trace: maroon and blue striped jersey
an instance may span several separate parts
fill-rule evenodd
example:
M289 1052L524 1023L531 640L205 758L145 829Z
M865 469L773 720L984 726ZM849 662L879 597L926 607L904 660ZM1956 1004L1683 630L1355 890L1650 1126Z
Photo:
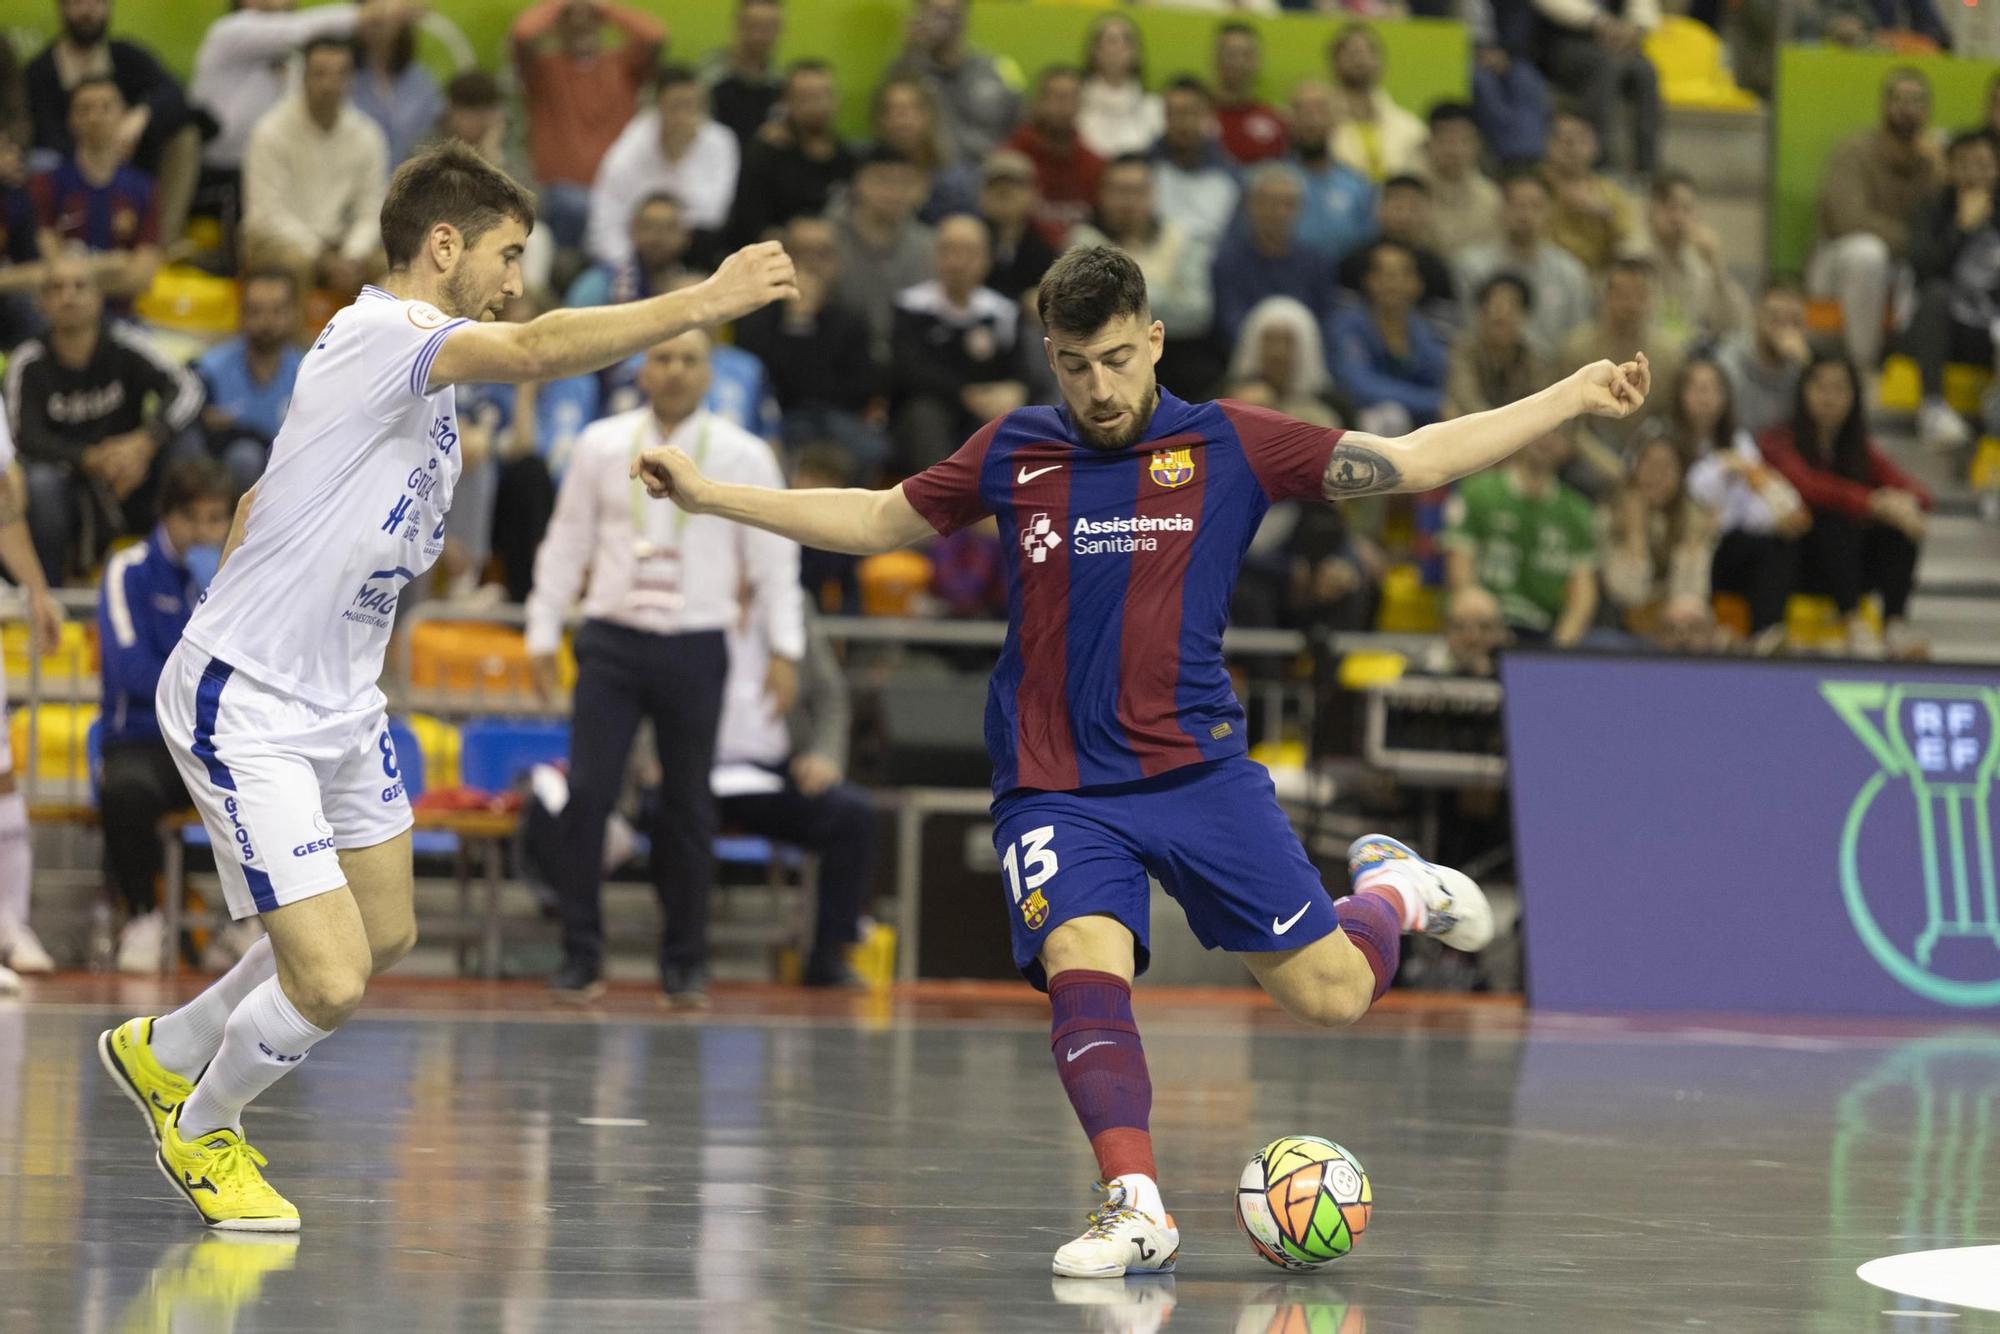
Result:
M1020 409L984 426L954 455L904 483L905 497L941 535L994 515L1007 553L1009 631L991 682L985 724L996 795L1019 789L1065 791L1126 783L1246 751L1244 715L1225 668L1221 644L1240 563L1264 515L1276 500L1321 497L1324 473L1341 433L1231 400L1187 404L1163 390L1143 438L1128 448L1103 451L1080 442L1067 410L1042 406Z

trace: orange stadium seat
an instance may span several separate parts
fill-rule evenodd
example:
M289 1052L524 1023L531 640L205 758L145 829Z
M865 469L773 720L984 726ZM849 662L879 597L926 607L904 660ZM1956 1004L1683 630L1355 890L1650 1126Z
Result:
M917 614L919 600L931 586L933 563L920 553L904 550L872 556L862 561L857 570L863 614L875 616L908 616Z
M411 683L418 688L491 693L518 693L532 690L532 672L523 634L511 628L479 622L429 621L418 624L411 632Z

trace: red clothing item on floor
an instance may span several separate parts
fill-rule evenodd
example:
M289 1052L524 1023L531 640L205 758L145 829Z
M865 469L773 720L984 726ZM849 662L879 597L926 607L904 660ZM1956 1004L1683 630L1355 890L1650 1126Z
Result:
M639 98L652 76L668 30L653 17L637 10L609 4L598 6L604 21L623 33L624 45L580 60L558 49L541 49L541 40L552 32L565 6L562 0L545 0L522 13L514 23L511 36L529 115L529 135L535 172L539 181L591 185L604 153L636 114Z
M1932 509L1932 498L1926 489L1892 462L1871 440L1868 445L1869 479L1865 484L1809 462L1797 449L1792 426L1782 425L1768 429L1756 442L1766 462L1796 489L1809 509L1843 514L1859 520L1870 519L1869 496L1877 489L1895 489L1915 494L1926 511Z
M1033 124L1023 124L1006 142L1005 146L1026 154L1034 164L1040 201L1036 210L1036 227L1059 252L1066 244L1070 228L1089 219L1096 206L1104 161L1073 137L1065 144L1055 144Z
M1283 156L1287 147L1285 123L1272 108L1260 102L1249 101L1240 104L1216 107L1221 143L1226 152L1240 164L1246 165Z

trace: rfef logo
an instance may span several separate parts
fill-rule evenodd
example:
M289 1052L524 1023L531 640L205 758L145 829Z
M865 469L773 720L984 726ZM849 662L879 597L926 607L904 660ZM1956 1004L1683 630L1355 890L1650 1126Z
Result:
M1868 953L1897 981L1919 995L1951 1006L1982 1007L2000 1003L2000 903L1991 815L1993 776L2000 759L2000 690L1954 685L1826 682L1819 691L1879 766L1856 795L1845 818L1838 853L1838 875L1850 918ZM1896 811L1894 788L1905 785L1915 807ZM1911 901L1912 888L1921 890L1921 903Z

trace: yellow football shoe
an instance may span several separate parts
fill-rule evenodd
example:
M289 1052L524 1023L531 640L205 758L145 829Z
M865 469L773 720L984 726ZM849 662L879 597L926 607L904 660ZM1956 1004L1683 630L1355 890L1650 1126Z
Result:
M223 1127L187 1141L179 1132L179 1108L163 1127L157 1159L162 1171L213 1229L252 1232L296 1232L300 1226L299 1210L266 1182L259 1169L267 1164L267 1158L248 1144L237 1131Z
M150 1042L154 1018L139 1016L101 1034L97 1044L100 1061L115 1084L145 1115L153 1143L160 1144L164 1125L175 1110L192 1092L193 1083L161 1065L153 1055Z

